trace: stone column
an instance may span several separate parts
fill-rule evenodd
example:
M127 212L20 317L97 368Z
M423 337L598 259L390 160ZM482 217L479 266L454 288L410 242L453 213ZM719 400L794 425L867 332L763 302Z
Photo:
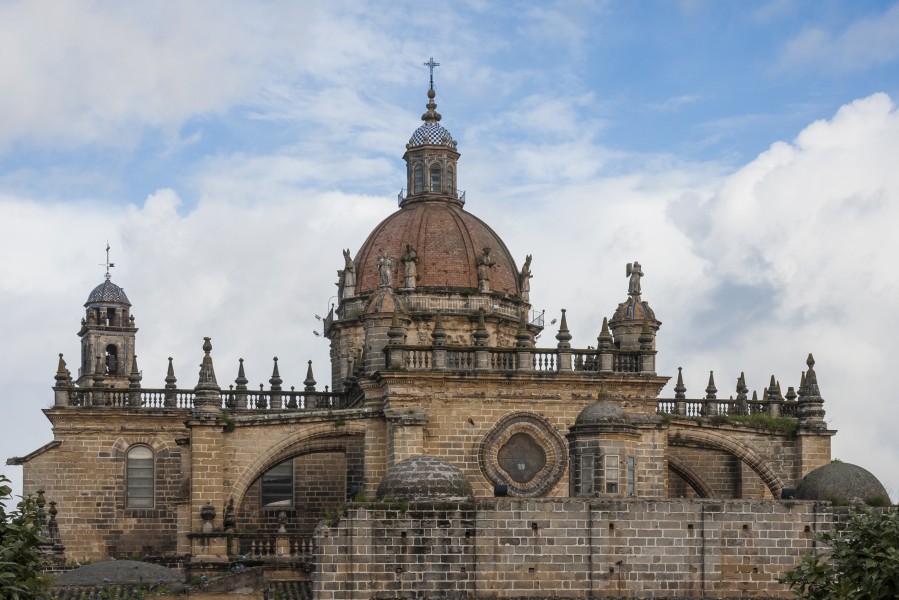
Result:
M423 410L403 409L385 409L385 416L388 422L388 447L387 464L388 468L400 461L415 455L423 454L424 436L424 426L427 422L427 415Z
M224 489L223 464L223 426L219 418L222 414L221 401L221 392L216 380L211 354L211 340L207 336L204 340L203 350L205 354L201 363L199 379L194 391L193 418L186 423L190 429L191 471L190 533L206 533L222 531L220 514L210 519L209 506L222 507L227 499ZM226 537L193 537L191 547L192 560L200 562L228 561Z

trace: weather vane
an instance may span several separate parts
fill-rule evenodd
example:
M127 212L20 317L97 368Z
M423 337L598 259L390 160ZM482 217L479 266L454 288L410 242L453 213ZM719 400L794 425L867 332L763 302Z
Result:
M110 262L109 257L110 259L110 246L107 240L106 253L106 262L99 265L106 267L105 280L111 280L110 268L116 267L114 263Z
M430 89L433 90L434 88L433 72L435 67L440 66L440 63L434 61L433 57L431 57L428 62L423 63L423 65L429 67L430 75Z

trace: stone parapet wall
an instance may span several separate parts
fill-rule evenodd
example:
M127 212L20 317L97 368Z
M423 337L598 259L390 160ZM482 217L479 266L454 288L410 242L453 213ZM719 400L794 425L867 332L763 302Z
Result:
M318 569L315 575L315 597L323 600L412 597L445 598L465 596L486 598L605 597L667 598L790 597L788 590L776 580L814 548L814 533L832 527L833 515L828 505L797 501L699 500L495 499L466 504L378 503L353 505L335 527L320 526L316 539Z

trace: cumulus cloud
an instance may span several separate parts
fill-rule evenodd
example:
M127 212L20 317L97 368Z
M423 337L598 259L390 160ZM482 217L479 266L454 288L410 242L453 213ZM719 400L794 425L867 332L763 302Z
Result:
M808 125L792 143L779 142L723 182L710 198L694 205L695 217L685 232L694 239L696 254L708 261L708 275L718 288L712 294L698 297L691 321L692 335L702 341L690 361L693 372L701 369L697 359L706 359L707 369L726 367L730 381L743 369L757 390L763 386L773 371L784 386L797 385L805 352L814 351L831 425L842 431L835 439L835 456L875 468L895 492L899 484L899 472L890 466L899 450L899 444L885 425L894 410L887 399L891 359L899 348L899 319L894 308L899 302L899 277L891 266L899 248L893 229L899 218L899 179L890 159L899 149L899 113L889 96L879 94L844 105L833 118ZM703 388L705 373L692 374L693 389ZM721 331L720 323L729 321L731 330Z

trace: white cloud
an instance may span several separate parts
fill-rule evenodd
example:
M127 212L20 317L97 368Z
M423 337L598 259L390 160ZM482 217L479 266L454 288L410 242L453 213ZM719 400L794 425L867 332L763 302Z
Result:
M841 31L835 32L818 27L808 27L799 33L786 44L778 65L781 69L793 70L811 66L844 72L859 71L892 62L899 58L899 45L895 42L899 36L899 5L895 4L881 14L856 20Z
M687 231L696 240L696 251L711 264L708 275L721 287L711 298L698 298L693 331L708 346L690 359L693 390L704 388L706 374L699 362L707 359L705 369L727 367L728 388L740 370L746 370L752 388L761 388L773 370L785 387L797 384L805 353L813 350L831 424L841 431L835 438L835 456L873 469L896 493L899 483L894 457L899 453L899 443L882 423L890 422L895 412L889 399L891 360L899 350L899 320L895 308L899 303L899 278L893 264L899 248L894 226L899 220L899 175L891 162L899 150L899 113L889 97L881 93L843 106L832 119L815 122L802 131L793 144L780 142L726 180L712 199L696 207L705 234ZM715 340L716 323L729 318L732 328Z

